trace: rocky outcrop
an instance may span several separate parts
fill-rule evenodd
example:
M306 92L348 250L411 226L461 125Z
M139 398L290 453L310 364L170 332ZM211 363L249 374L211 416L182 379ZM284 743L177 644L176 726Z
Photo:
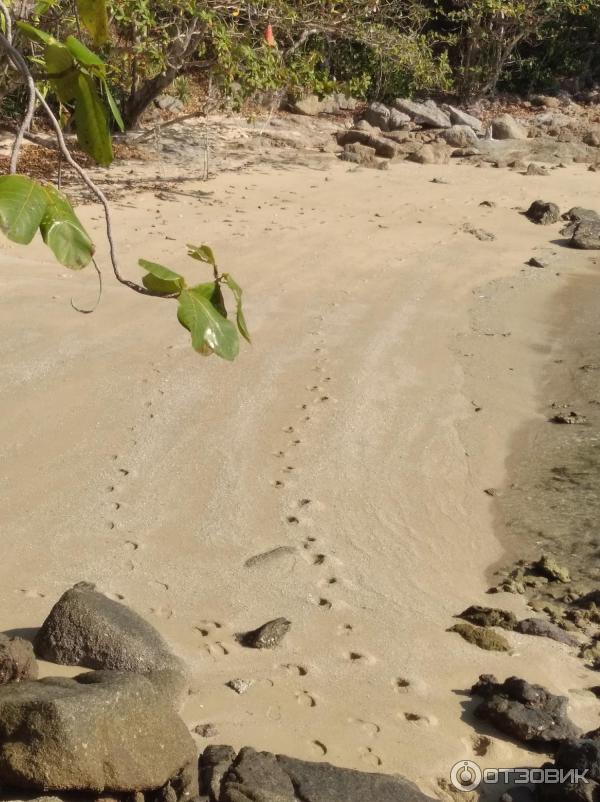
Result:
M545 637L551 639L569 646L579 646L578 639L557 625L544 619L534 618L528 618L519 622L516 629L519 633L541 637Z
M10 637L6 635L0 634L0 685L11 682L36 679L38 675L38 666L34 654L33 648L30 642L18 637Z
M376 155L385 158L393 158L397 153L398 149L398 145L391 140L387 138L370 131L353 128L353 129L341 131L337 137L338 144L343 146L357 142L372 148L375 150Z
M463 611L457 617L477 626L484 627L499 627L508 630L513 630L517 625L517 617L511 612L499 609L473 605Z
M266 752L257 752L250 748L243 748L237 756L230 747L209 747L200 758L200 794L206 794L212 802L247 802L251 800L269 802L434 802L412 783L400 777L338 768L326 763L312 763Z
M378 102L373 102L368 106L363 115L363 119L373 126L378 128L382 131L389 131L400 130L406 127L410 121L410 117L395 109Z
M357 105L356 99L347 96L341 93L337 93L321 98L319 96L312 94L294 101L290 105L291 110L295 113L308 116L316 116L320 114L336 114L342 111L353 111Z
M173 710L169 699L162 694L144 676L118 672L91 672L72 679L53 678L9 684L0 688L0 785L35 790L110 792L141 791L160 788L177 776L183 798L196 796L196 754L194 742L186 726Z
M467 125L455 125L442 131L440 137L449 145L456 148L465 148L476 147L478 143L478 138L472 128Z
M86 583L81 583L64 593L55 605L36 636L34 643L35 652L39 658L55 663L89 668L139 672L143 673L168 670L182 671L182 664L170 651L165 641L153 627L136 613L124 605L110 599Z
M514 676L500 684L493 676L483 675L470 692L475 696L483 697L484 701L475 710L475 716L489 721L501 731L521 742L537 744L549 744L556 745L567 738L577 738L581 732L569 719L567 713L568 698L554 695L541 686L531 684Z
M469 127L478 134L483 134L483 123L476 117L456 107L449 105L443 105L442 109L450 118L452 125L467 126Z
M424 103L420 103L407 99L399 98L393 101L394 108L410 117L417 124L433 128L450 128L452 124L449 116L436 105L434 101L428 101Z

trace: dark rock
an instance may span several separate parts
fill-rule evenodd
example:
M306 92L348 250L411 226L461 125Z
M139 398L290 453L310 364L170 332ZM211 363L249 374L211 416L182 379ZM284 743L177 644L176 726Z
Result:
M393 106L399 111L407 115L418 124L433 128L450 128L452 124L449 116L440 109L432 102L426 104L400 98L393 101Z
M0 686L0 785L37 790L116 792L142 791L162 788L185 767L192 794L196 758L194 742L186 726L173 710L170 704L145 677L136 674L115 672L91 672L72 679L52 678Z
M584 250L600 250L600 221L586 220L578 224L573 233L570 243L571 247Z
M401 777L370 773L338 768L326 763L314 763L265 752L259 753L249 748L243 748L222 780L219 802L316 802L434 802L431 798L423 794L415 785ZM204 761L204 755L201 759L201 767Z
M0 685L11 682L36 679L38 675L38 666L35 659L33 647L30 642L20 638L0 634Z
M471 606L457 616L472 624L482 627L499 627L508 630L514 630L517 624L517 617L511 612L499 609L480 606Z
M584 739L568 739L561 744L557 752L555 760L556 768L567 770L574 769L588 772L588 778L600 783L600 740Z
M38 658L64 665L76 665L88 668L143 672L168 670L183 673L182 663L170 652L165 641L153 627L136 613L125 606L88 587L77 586L64 593L55 605L35 638L34 647Z
M527 265L538 268L545 268L549 265L547 262L536 257L531 257L526 263Z
M545 784L538 786L538 802L599 802L598 790L600 787L597 783L591 781L587 783L569 784Z
M448 631L457 633L466 641L484 650L505 652L510 650L510 645L502 635L489 628L474 626L465 622L454 624Z
M296 802L296 796L294 786L289 776L279 764L275 755L267 752L258 752L250 748L243 748L238 755L224 778L220 802L241 802L241 800L263 799L267 802Z
M199 758L199 788L200 792L209 796L211 800L219 800L221 796L222 783L224 778L236 757L236 752L231 746L214 745L206 748Z
M472 688L472 694L483 697L485 701L476 708L475 715L492 723L501 731L513 737L518 741L536 744L556 744L568 738L577 738L581 732L569 719L567 715L568 698L554 695L541 686L532 684L516 677L511 677L503 683L498 683L494 676L482 675L479 682Z
M582 425L587 423L587 418L575 411L569 411L571 412L558 413L549 419L549 423L564 425ZM568 581L567 579L562 581Z
M563 629L556 625L544 619L528 618L519 622L517 626L517 631L523 634L546 637L570 646L579 646L579 640L571 635Z
M556 223L560 218L560 211L558 206L554 203L538 200L533 202L525 214L529 220L537 224L546 225Z
M574 223L579 223L585 221L600 221L600 215L594 210L588 209L581 207L573 207L562 215L562 219Z
M241 634L238 638L239 642L250 648L263 649L272 649L278 647L281 643L291 627L291 622L283 617L268 622L257 629L246 633Z
M194 733L198 735L203 738L210 738L217 737L219 733L217 727L212 723L208 723L206 724L199 724L194 727Z

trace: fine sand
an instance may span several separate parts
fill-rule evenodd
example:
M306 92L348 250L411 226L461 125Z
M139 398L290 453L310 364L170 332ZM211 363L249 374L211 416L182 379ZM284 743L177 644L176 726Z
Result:
M117 200L115 226L127 275L138 279L137 257L163 262L200 281L209 273L185 256L185 242L212 244L221 265L245 287L247 316L254 340L234 364L195 355L176 319L175 302L143 298L118 285L106 271L102 304L93 315L76 314L68 303L93 304L96 288L94 272L72 273L54 264L41 244L27 250L2 241L0 338L2 381L0 388L0 630L31 630L38 627L59 595L76 581L88 579L156 624L193 671L193 689L183 714L190 727L211 721L219 731L213 742L246 745L356 768L402 773L431 793L457 760L472 758L489 767L543 762L473 720L467 690L481 673L520 676L571 697L571 717L587 730L598 725L598 701L584 689L598 681L567 646L508 632L511 654L487 653L446 631L457 613L470 604L490 604L530 615L521 596L487 596L490 566L503 559L503 547L494 530L494 499L483 490L503 487L508 452L520 427L540 415L538 382L557 345L553 306L573 275L593 272L592 255L553 244L558 228L535 226L517 212L539 197L567 207L597 205L599 177L579 164L536 178L487 167L392 165L389 171L357 170L330 157L326 165L225 174L195 187L213 195L161 200L150 192ZM292 630L276 652L245 649L234 636L280 615L291 619ZM106 264L99 206L85 206L80 215L98 235L100 264ZM238 695L224 685L234 677L255 680L246 694ZM527 258L555 254L551 268L525 267ZM282 547L286 548L247 568L248 558ZM482 241L464 226L491 232L496 240Z

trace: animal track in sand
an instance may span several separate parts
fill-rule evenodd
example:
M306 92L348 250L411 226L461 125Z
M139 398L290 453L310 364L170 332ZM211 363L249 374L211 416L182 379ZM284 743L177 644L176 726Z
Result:
M341 636L346 636L351 635L354 629L352 624L347 623L340 625L337 629L337 634Z
M325 598L320 598L318 602L319 607L324 610L328 611L332 609L332 602Z
M311 504L311 500L306 498L304 498L299 500L298 505L300 508L305 507Z
M311 746L313 753L317 756L321 757L325 756L328 752L327 747L322 742L318 740L311 741Z
M300 691L295 693L295 697L297 701L301 706L313 708L316 707L317 703L316 699L307 691Z
M20 593L27 598L45 598L46 596L45 594L38 591L34 589L20 589Z
M211 656L216 658L226 656L228 656L230 653L229 649L221 642L218 641L212 644L204 644L203 647L206 652Z
M165 592L169 590L169 585L166 583L162 582L158 580L151 580L150 584L154 587L160 589L158 590L165 591Z
M362 747L359 751L359 755L362 761L373 767L379 767L382 765L382 761L380 757L375 753L371 747Z
M128 540L124 542L124 546L130 550L133 551L137 551L139 548L139 544L133 541Z
M308 669L301 665L297 664L281 664L280 668L290 674L301 676L306 676L308 673Z
M362 730L361 731L370 737L374 737L378 735L381 731L381 727L373 722L369 722L361 719L348 718L348 723L358 727Z
M283 482L280 480L274 480L272 483L273 486L278 489L282 488L285 486Z
M319 565L323 565L328 557L324 554L320 553L313 556L313 565L317 566Z
M218 630L222 629L221 623L214 621L206 621L205 620L198 622L200 623L192 628L198 631L204 638L211 634L211 630Z
M410 681L402 677L393 680L393 684L394 690L398 693L407 693L410 686Z
M286 519L289 524L291 524L296 525L300 523L298 517L293 515L289 515Z

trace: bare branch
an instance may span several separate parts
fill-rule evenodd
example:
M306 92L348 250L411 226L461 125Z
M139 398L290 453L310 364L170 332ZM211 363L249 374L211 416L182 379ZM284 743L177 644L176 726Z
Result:
M106 228L106 234L109 245L110 259L114 274L118 281L138 293L161 298L177 298L178 294L163 295L149 290L142 286L123 277L120 272L112 226L112 218L109 203L103 192L92 180L85 171L73 158L66 144L61 127L52 110L33 82L33 78L25 59L4 34L0 33L0 45L6 52L12 64L22 75L28 84L33 84L34 109L36 99L43 108L54 130L60 151L64 159L75 171L83 182L97 198L103 206ZM8 11L4 3L0 0L0 13L7 15ZM18 158L19 148L13 148L13 157ZM27 115L19 133L25 129L27 121ZM7 32L9 27L7 22Z

